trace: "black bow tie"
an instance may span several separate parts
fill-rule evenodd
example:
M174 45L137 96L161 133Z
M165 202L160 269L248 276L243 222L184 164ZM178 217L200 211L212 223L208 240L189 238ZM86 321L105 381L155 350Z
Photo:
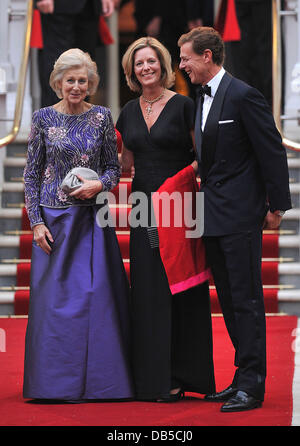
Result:
M205 94L209 96L211 96L211 87L207 85L203 86L200 85L197 90L198 90L198 95L204 97Z

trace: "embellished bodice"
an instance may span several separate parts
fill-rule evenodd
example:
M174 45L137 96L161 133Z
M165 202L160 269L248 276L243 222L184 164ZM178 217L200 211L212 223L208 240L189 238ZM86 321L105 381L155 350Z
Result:
M96 198L82 201L69 196L60 188L60 184L67 173L74 167L87 167L96 171L103 186L103 190L110 190L118 184L120 176L120 166L118 160L116 142L116 134L110 110L104 107L94 105L88 111L78 115L69 115L58 112L52 107L45 107L33 113L32 124L28 144L27 161L24 171L25 203L31 227L43 222L40 206L55 207L60 208L75 205L91 205L95 203Z

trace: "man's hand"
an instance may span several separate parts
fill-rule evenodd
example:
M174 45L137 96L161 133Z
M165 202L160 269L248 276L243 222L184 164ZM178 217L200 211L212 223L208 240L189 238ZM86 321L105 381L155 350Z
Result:
M269 211L268 212L265 218L263 226L263 229L278 229L282 219L282 217Z
M162 21L161 17L157 16L156 16L149 22L146 28L146 34L152 37L156 37L158 36L160 32L161 22Z
M203 26L203 20L201 18L197 18L199 19L196 19L188 21L188 29L189 31L197 27Z
M113 0L101 0L102 2L102 13L104 17L108 17L111 16L114 11L115 7L115 4Z
M40 12L44 14L52 14L54 11L54 0L41 0L37 2L36 5Z

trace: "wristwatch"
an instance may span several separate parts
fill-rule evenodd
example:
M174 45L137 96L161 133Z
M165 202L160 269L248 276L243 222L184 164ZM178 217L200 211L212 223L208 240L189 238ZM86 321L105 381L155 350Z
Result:
M277 210L273 212L275 214L281 217L283 217L283 216L285 213L286 212L281 210Z

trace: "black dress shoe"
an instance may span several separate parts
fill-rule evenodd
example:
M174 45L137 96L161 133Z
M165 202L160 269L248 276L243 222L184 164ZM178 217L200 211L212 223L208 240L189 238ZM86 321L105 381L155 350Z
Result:
M238 390L231 385L222 391L217 393L209 394L205 395L204 399L206 400L204 401L215 402L222 402L226 401L234 395L237 391Z
M231 397L228 401L223 404L221 408L221 412L231 412L244 411L254 409L262 406L262 401L256 399L245 392L243 391L237 391L235 395Z

